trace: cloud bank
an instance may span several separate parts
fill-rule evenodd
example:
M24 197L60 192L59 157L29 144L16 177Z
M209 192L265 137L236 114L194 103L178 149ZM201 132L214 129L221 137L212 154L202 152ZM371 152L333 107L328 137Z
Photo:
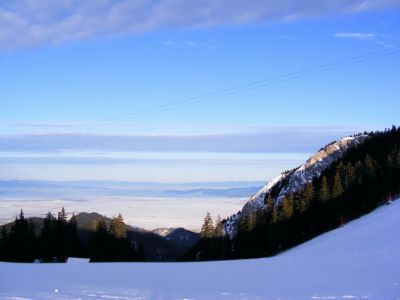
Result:
M245 153L309 153L318 150L322 145L344 136L355 133L353 129L329 129L322 127L278 127L264 132L188 135L142 135L120 134L77 134L72 133L58 134L47 133L40 135L6 135L0 136L0 152L48 152L97 150L102 151L149 151L172 152L218 152Z
M295 0L256 0L252 1L242 0L231 1L227 0L216 1L212 0L193 1L181 0L160 0L156 1L146 0L91 0L87 1L69 0L15 0L13 1L0 1L0 50L7 50L78 41L96 38L110 37L167 29L178 29L207 28L221 26L235 26L252 23L261 23L275 21L288 21L334 14L353 13L389 8L400 4L398 0L329 0L317 1Z

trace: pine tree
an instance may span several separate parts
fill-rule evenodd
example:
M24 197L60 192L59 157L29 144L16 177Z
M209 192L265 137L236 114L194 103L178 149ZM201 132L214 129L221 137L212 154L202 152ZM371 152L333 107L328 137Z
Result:
M363 176L359 176L362 174L363 166L363 164L359 161L358 160L355 164L355 173L358 174L356 181L359 186L362 186L363 184Z
M218 215L216 220L215 222L215 226L214 237L220 238L223 237L224 231L224 229L222 221L220 215Z
M260 208L256 210L255 217L255 222L254 227L259 228L263 228L266 226L269 216L267 211L269 210L264 208Z
M300 191L302 192L296 193L296 195L294 197L294 208L297 214L301 214L306 210L307 206L306 197L304 194L304 190ZM290 195L290 199L293 199L293 195Z
M113 217L111 221L109 230L110 234L116 238L118 238L122 239L127 237L127 233L125 224L124 223L123 218L121 214L120 213L117 217Z
M69 241L67 223L67 215L63 206L62 209L58 214L57 221L57 225L55 235L55 240L57 251L57 255L58 261L66 261L68 255L69 249Z
M56 222L57 222L56 218L53 216L51 212L48 212L45 217L43 221L43 225L41 230L40 245L42 257L44 261L52 261L57 255L56 231L57 226Z
M74 213L73 213L71 218L68 223L67 227L68 237L68 255L71 256L75 256L75 257L80 255L80 243L78 234L77 223L76 217Z
M291 201L286 197L285 197L282 202L280 212L279 219L282 220L286 220L290 219L293 215L293 202Z
M67 217L64 207L61 208L63 209L59 212L58 213L58 221L63 222L61 223L66 223Z
M271 194L268 194L268 195L265 200L265 204L269 213L273 213L272 212L274 205L274 204Z
M328 182L326 177L324 175L322 178L321 184L319 190L319 195L318 199L320 203L324 203L328 202L330 198L330 194Z
M33 224L30 224L27 219L25 219L23 211L21 209L19 216L20 217L16 217L15 222L11 228L11 230L8 241L9 241L10 259L14 261L24 262L28 262L32 261L35 255L34 242L35 238L35 230Z
M7 230L5 226L2 226L1 232L0 235L0 240L3 242L7 241L8 237L8 235Z
M107 226L105 220L105 218L103 217L101 218L96 222L95 231L99 233L105 233L109 232L107 230Z
M349 185L350 187L353 183L355 179L355 169L353 165L352 165L350 161L346 166L345 171L345 188L348 189Z
M241 215L240 219L239 220L238 228L239 232L248 232L252 231L255 225L255 217L253 212L251 211L250 211L244 215Z
M1 259L3 261L11 259L9 257L9 245L8 234L6 229L5 226L2 226L0 236L0 261Z
M214 231L213 222L211 216L211 215L208 211L204 219L204 222L202 226L200 236L201 234L201 238L212 238L213 236Z
M108 233L107 226L106 222L104 217L102 217L96 222L95 231L90 242L89 249L90 261L106 261L110 260L111 255L110 254L110 248L112 247L110 234Z
M367 154L364 160L364 164L366 176L370 179L373 179L376 175L376 164L374 160L373 160L369 154Z
M19 219L18 220L19 222L24 223L25 221L25 219L24 214L22 208L20 211Z
M395 156L395 161L394 159L395 165L398 169L399 167L400 169L400 149L398 149L397 152L397 156Z
M278 220L279 211L279 207L275 205L272 210L271 217L271 223L273 224L277 222Z
M137 255L136 253L137 259L139 261L144 261L146 260L144 248L144 244L143 241L140 241L139 244L137 251Z
M340 176L338 170L335 174L332 191L332 196L333 198L337 198L341 196L343 194L344 190L342 185Z
M307 183L304 189L303 194L304 200L306 204L306 206L309 206L312 202L314 198L314 187L312 183Z

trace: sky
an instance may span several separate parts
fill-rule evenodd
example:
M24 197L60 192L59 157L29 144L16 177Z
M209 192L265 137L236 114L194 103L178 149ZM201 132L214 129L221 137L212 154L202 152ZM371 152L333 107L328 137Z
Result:
M351 1L216 1L150 0L130 1L17 0L0 2L0 180L113 180L175 182L206 181L240 181L267 180L284 170L296 167L322 146L340 137L366 130L381 130L394 124L399 125L400 33L400 1L389 0Z

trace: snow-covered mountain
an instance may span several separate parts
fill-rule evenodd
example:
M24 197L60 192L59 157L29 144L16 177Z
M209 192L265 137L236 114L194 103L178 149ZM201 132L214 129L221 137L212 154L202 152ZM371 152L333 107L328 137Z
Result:
M292 170L283 172L268 182L264 187L251 197L247 203L243 207L241 211L231 216L225 220L224 225L225 232L232 238L236 235L238 223L241 217L247 216L250 212L254 212L260 208L266 208L265 199L270 193L272 197L275 205L279 204L288 194L299 191L308 183L317 177L335 161L342 157L347 150L364 142L368 135L357 135L359 136L346 137L331 143L322 148L312 156L302 165ZM271 193L274 189L274 196Z
M193 246L198 240L200 238L200 234L183 228L159 228L152 231L154 233L161 236L167 240L175 244L178 244L189 248Z
M152 232L160 236L164 237L168 235L177 228L158 228L153 230L152 231Z

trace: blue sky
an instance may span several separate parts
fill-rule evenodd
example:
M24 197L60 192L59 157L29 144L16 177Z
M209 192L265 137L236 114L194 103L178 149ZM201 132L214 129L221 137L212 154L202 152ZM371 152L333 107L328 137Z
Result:
M18 1L0 4L0 99L2 106L0 114L0 179L102 179L148 181L266 180L282 170L296 166L324 144L342 136L363 130L382 129L398 123L400 64L400 1L254 1L251 5L246 1L201 1L197 2L175 1L86 1L84 5L77 1ZM169 105L181 100L184 105Z

